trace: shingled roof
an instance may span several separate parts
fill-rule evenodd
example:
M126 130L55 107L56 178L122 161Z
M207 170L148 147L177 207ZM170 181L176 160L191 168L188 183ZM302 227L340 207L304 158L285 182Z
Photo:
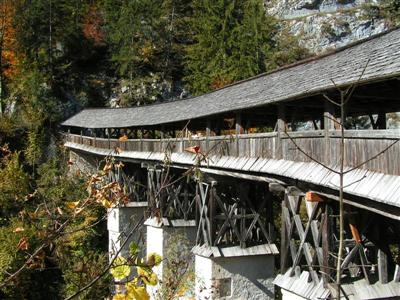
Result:
M388 33L364 41L322 57L304 62L231 85L213 92L189 99L139 107L121 108L86 109L65 121L62 125L86 128L114 128L148 126L170 123L205 117L222 113L261 106L282 101L294 100L317 94L334 87L332 80L339 86L346 86L357 81L368 60L370 61L362 78L361 83L378 81L387 78L395 77L400 75L400 28Z

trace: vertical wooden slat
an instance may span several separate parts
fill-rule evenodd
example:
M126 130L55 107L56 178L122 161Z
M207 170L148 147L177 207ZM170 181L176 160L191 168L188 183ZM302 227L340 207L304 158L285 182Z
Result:
M240 113L236 113L235 122L236 120L236 152L236 156L239 156L240 154L239 145L240 147L239 140L239 135L242 131L242 122L241 115Z
M275 152L274 158L278 159L282 159L283 157L282 136L283 138L286 127L285 107L283 104L279 104L278 107L277 129L277 134L275 147L274 154Z
M209 199L210 218L209 220L210 224L209 233L210 246L213 246L215 241L214 239L215 231L215 219L214 221L215 213L215 199L216 189L215 187L217 183L216 181L212 181L211 184Z
M379 279L382 284L383 282L383 284L388 282L388 269L387 265L388 261L386 253L380 249L378 251L378 269Z
M286 223L291 221L286 219L287 218L286 214L284 214L285 209L288 211L286 199L286 195L285 195L281 205L282 209L281 220L281 241L280 262L280 266L281 274L285 274L287 267L287 260L289 244L289 233L286 227Z
M331 143L329 133L330 130L334 130L335 128L335 124L334 119L335 115L334 108L333 104L326 100L324 104L324 122L323 129L324 127L325 144L324 155L323 160L325 164L329 164L330 162L330 155Z
M329 208L327 204L325 204L324 211L321 221L322 233L322 242L323 262L321 268L322 272L322 276L324 283L325 287L329 281L330 274L329 263L329 254L330 248L329 246L330 234L331 236L329 222L330 221L329 212Z
M210 148L210 144L209 146L210 140L209 142L211 131L211 120L209 119L207 119L206 124L206 147L205 151L207 154Z

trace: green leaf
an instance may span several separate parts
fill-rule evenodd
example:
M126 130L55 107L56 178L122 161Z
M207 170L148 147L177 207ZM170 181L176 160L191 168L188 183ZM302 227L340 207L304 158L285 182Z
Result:
M132 256L136 256L138 254L139 250L139 248L137 244L133 242L132 241L129 245L129 251Z

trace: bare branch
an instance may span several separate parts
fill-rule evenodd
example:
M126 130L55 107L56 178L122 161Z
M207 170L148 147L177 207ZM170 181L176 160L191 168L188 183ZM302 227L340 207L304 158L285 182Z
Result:
M323 94L323 97L330 102L335 105L339 107L341 106L341 104L333 100L325 94Z

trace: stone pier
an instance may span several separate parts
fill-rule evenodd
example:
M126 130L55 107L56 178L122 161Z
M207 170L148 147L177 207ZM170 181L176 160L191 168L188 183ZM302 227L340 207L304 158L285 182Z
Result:
M273 283L274 275L274 258L278 251L274 244L242 248L238 246L223 248L216 247L198 246L194 247L193 251L195 255L195 287L196 299L227 299L274 299L274 287Z

